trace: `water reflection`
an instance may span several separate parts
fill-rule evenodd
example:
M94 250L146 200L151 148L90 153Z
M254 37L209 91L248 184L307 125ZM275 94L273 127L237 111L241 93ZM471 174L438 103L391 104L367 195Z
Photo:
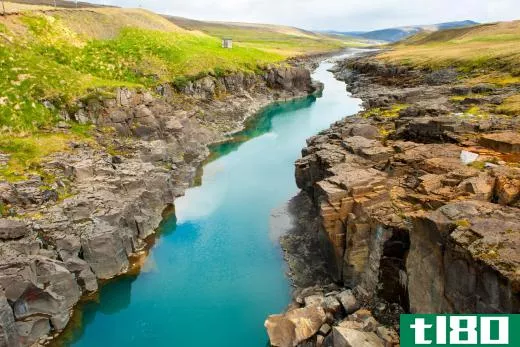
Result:
M274 117L290 116L292 111L311 107L311 106L321 94L319 94L284 102L278 102L266 107L260 112L259 116L253 117L248 121L246 123L245 129L230 136L229 141L211 146L210 149L212 153L207 161L209 162L216 159L221 156L225 155L237 150L240 146L242 144L251 139L262 135L268 132L272 129L272 121Z

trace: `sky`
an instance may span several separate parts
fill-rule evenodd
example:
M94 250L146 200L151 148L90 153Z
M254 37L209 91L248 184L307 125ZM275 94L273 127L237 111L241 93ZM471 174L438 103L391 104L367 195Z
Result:
M127 7L143 7L159 13L204 20L235 21L289 25L312 30L331 30L346 31L369 30L409 25L428 24L469 19L479 22L487 22L520 19L520 0L153 0L90 0L90 2Z

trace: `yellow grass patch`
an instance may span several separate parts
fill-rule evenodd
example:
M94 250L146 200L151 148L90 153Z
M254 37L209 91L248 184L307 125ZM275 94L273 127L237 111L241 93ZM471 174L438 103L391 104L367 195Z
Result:
M466 28L448 30L415 36L399 44L394 45L392 50L381 54L379 58L386 61L435 68L454 66L464 71L471 71L482 68L491 68L515 74L520 72L520 21L513 21L482 25Z

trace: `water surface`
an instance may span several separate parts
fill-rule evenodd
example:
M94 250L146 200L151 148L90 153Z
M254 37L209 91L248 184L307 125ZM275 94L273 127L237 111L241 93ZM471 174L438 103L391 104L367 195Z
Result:
M220 346L231 347L265 347L268 340L263 325L266 315L282 311L289 302L290 286L278 241L269 232L270 213L297 193L294 177L294 162L299 156L306 139L338 120L359 110L360 100L352 98L346 93L344 83L335 80L327 69L333 65L329 62L323 62L312 77L326 84L323 95L271 106L264 110L240 137L248 141L217 146L212 149L219 156L204 167L201 186L189 189L185 196L175 201L176 216L164 222L161 235L152 249L142 272L137 276L124 276L110 282L101 288L98 302L88 302L82 309L82 324L72 332L71 346L169 346L192 347Z

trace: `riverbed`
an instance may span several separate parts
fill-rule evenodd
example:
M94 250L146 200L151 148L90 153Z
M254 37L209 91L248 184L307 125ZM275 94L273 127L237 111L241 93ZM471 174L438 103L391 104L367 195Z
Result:
M323 61L312 76L325 85L322 95L269 106L250 122L245 130L235 136L236 141L213 147L213 159L203 167L202 185L187 190L186 195L175 201L175 215L163 222L159 236L139 274L123 276L101 287L98 300L85 303L81 309L81 324L71 331L66 346L168 346L191 347L208 346L243 347L265 347L268 341L263 324L269 314L283 311L290 299L290 283L278 241L270 230L270 215L299 191L294 181L294 161L298 158L307 138L326 128L335 121L359 111L361 101L348 95L344 82L338 81L326 70L333 66L331 61Z

